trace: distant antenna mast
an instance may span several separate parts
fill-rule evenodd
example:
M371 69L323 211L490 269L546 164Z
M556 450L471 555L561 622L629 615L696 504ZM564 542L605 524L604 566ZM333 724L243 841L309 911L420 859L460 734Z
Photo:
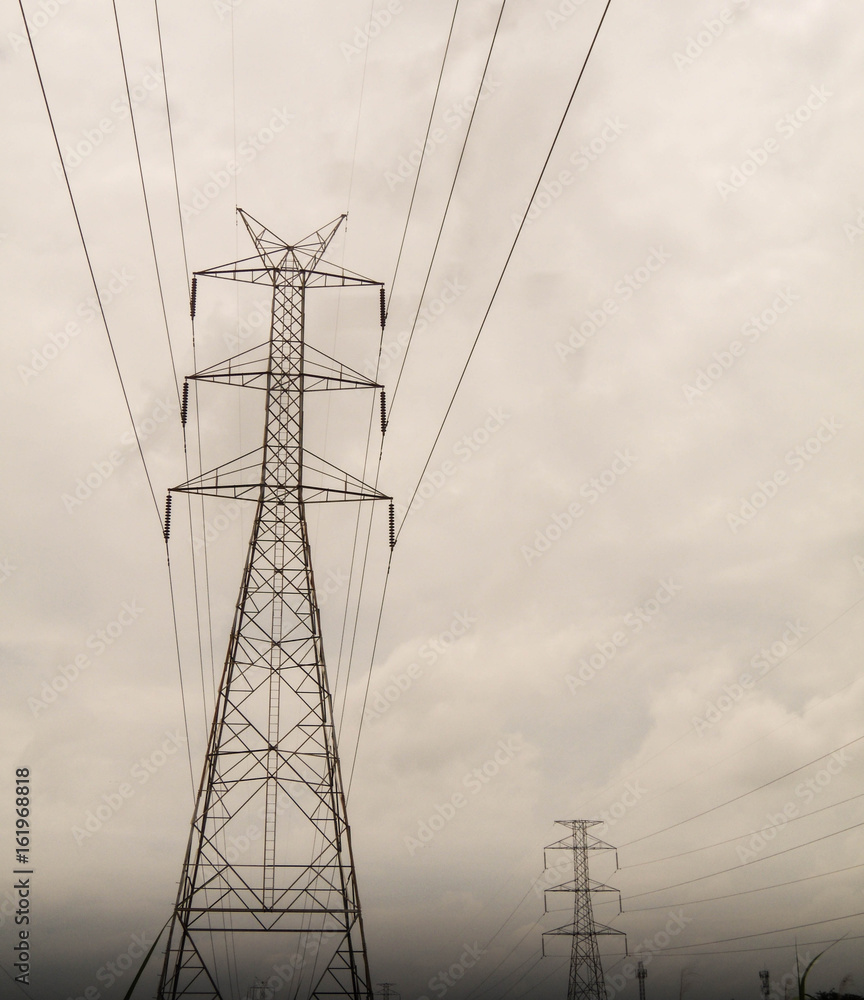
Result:
M572 923L544 933L544 955L546 936L560 935L572 937L568 1000L608 1000L597 940L598 935L624 936L624 932L595 922L593 917L592 892L617 892L617 889L590 880L588 852L594 850L615 850L612 846L589 834L587 828L598 825L600 820L555 821L570 830L570 835L548 847L544 850L566 849L572 853L574 879L545 891L574 893L574 918Z

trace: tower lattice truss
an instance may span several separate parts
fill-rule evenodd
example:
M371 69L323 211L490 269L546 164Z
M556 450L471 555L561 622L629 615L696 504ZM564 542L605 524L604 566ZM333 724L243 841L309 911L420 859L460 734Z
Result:
M193 375L197 379L263 389L267 400L263 448L177 487L175 491L253 501L257 508L159 986L159 1000L191 997L212 1000L241 1000L252 982L270 983L277 996L371 998L369 971L308 539L305 503L384 498L380 493L307 452L303 445L303 398L306 391L368 387L377 384L303 343L306 295L313 289L381 285L328 263L322 258L342 218L291 246L241 211L257 255L195 274L268 286L272 291L272 318L269 342Z
M589 874L589 851L615 849L587 832L590 827L597 825L600 821L574 820L556 822L570 830L570 835L550 845L545 850L567 850L572 856L573 879L546 890L546 893L572 893L574 897L573 922L544 933L544 953L546 936L566 936L572 938L568 1000L608 1000L597 940L598 935L623 936L624 932L595 922L593 914L592 892L617 892L617 890L592 880Z

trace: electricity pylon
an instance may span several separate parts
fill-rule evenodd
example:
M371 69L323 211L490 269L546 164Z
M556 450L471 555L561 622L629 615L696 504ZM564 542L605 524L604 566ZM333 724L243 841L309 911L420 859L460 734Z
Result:
M374 382L304 344L306 294L314 289L382 284L326 263L322 256L345 216L291 245L240 210L257 256L196 273L191 296L194 319L197 278L207 276L268 286L273 299L269 342L191 376L196 379L264 389L266 414L263 448L179 486L174 491L255 501L257 509L214 716L158 992L160 1000L187 997L234 1000L254 977L290 985L290 995L305 998L344 997L371 1000L370 978L311 560L304 505L311 502L385 499L381 493L305 451L303 429L305 391L376 386Z
M572 923L544 933L544 955L546 936L562 935L572 937L570 972L567 1000L607 1000L607 993L597 941L597 935L624 935L622 931L595 922L593 915L592 892L617 892L617 890L592 880L589 875L589 851L615 849L587 832L589 827L596 825L601 821L574 820L556 822L570 829L570 835L548 846L544 851L560 849L572 852L573 879L545 891L574 893L574 918Z

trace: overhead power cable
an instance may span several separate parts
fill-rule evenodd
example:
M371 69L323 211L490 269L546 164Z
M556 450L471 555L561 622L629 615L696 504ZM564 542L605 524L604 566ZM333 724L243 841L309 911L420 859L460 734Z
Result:
M671 860L676 860L682 857L728 844L749 837L758 835L764 831L784 828L794 822L812 817L820 813L863 797L864 793L859 793L855 795L802 815L788 818L784 822L762 826L758 829L706 845L659 858L637 862L623 866L622 870L630 869Z
M74 195L71 186L64 158L38 60L23 5L23 0L18 0L18 4L24 24L27 38L60 164L91 281L95 294L110 351L133 432L137 448L154 507L160 534L163 532L162 510L156 496L148 467L146 462L128 394L123 378L110 329L95 274Z
M207 628L212 694L215 703L217 682L214 654L213 627L211 614L209 560L204 496L198 498L202 529L201 546L203 561L203 573L199 566L199 560L195 543L192 508L193 496L188 494L186 504L190 542L198 651L199 671L202 688L202 706L207 724L207 695L204 674L204 650L199 582L199 572L203 575L205 606L207 610ZM168 89L168 76L165 59L163 38L158 0L153 0L162 78L176 208L187 291L190 298L192 289L179 182L171 107ZM194 316L190 316L192 362L193 370L197 371L197 352ZM200 422L195 420L198 467L198 472L203 471L202 447ZM198 412L199 384L197 380L191 382L195 412ZM186 482L191 478L184 427L184 459L186 470Z
M587 806L634 775L695 732L692 726L649 757L643 760L614 782L609 784L583 803L580 808L583 812ZM827 631L864 601L863 595L811 636L799 644L771 668L771 672L784 663L806 646ZM687 781L694 779L774 734L798 717L790 716L782 723L735 751L690 776ZM803 711L806 714L845 691L859 681L857 676L852 682L830 695L813 702Z
M518 948L535 929L543 915L533 922L516 944L507 950L504 956L487 974L477 985L472 988L465 998L467 1000L485 995L492 989L498 989L505 979L511 975L517 970L513 970L505 975L498 983L483 987L506 962L512 958ZM510 987L518 985L518 981ZM488 949L488 943L485 950L484 951ZM526 964L523 961L522 965Z
M189 268L181 201L172 121L168 89L167 77L158 0L154 0L154 6L160 62L165 98L165 105L175 194L187 289L187 293L191 291Z
M747 867L790 853L834 837L852 830L859 829L864 825L863 821L844 828L769 855L764 855L716 872L713 872L677 883L651 890L629 895L627 899L634 899L685 886Z
M809 948L840 943L836 938L802 942L798 941L794 944L787 943L780 945L762 945L750 948L737 948L711 952L688 952L684 955L678 953L668 954L664 951L657 951L652 953L652 958L673 958L680 961L682 957L690 958L697 957L721 956L770 951L789 950L795 948ZM846 935L840 940L846 942L864 940L864 935Z
M149 200L144 176L133 101L131 95L122 37L117 9L116 0L112 0L112 6L125 87L139 175L147 222L151 250L157 283L166 338L178 404L180 404L180 387L171 338L161 273L156 248Z
M830 871L774 884L711 897L699 898L700 899L671 903L665 903L652 906L626 910L627 914L655 911L661 909L669 909L676 906L681 907L719 901L744 895L768 891L822 878L835 874L856 870L864 867L864 863L861 863Z
M91 259L56 128L53 115L23 5L23 0L17 0L24 25L45 108L47 113L65 184L67 190L91 281L126 409L132 428L138 452L160 529L160 533L164 535L162 511L156 496L151 476L147 464L114 344ZM194 795L194 777L189 739L188 715L181 669L180 673L181 697L187 741L187 755ZM166 552L175 636L175 643L179 654L179 638L174 600L172 573L166 540Z
M517 230L493 290L492 294L438 430L409 502L404 516L396 534L397 541L403 529L434 453L483 331L515 250L517 243L526 223L531 206L538 192L568 115L611 4L611 0L607 0L601 17L581 66L577 79L566 105Z
M390 404L390 410L392 414L405 365L416 328L425 295L427 290L456 185L477 110L481 97L492 55L502 21L506 0L503 0L495 26L478 88L457 163L426 274L406 346L401 361Z
M724 939L695 943L691 945L671 945L663 949L666 952L683 952L692 947L702 947L749 939L803 929L864 916L864 910L851 914L788 926L768 931L754 932Z
M619 845L619 849L625 848L671 830L716 811L766 788L795 774L832 755L840 752L864 740L864 736L860 736L806 763L756 787L680 821L627 842Z
M420 159L416 173L404 229L402 235L393 277L390 286L390 301L392 302L403 251L406 239L421 172L425 159L425 153L434 118L434 114L438 99L459 5L459 0L456 0L434 95Z

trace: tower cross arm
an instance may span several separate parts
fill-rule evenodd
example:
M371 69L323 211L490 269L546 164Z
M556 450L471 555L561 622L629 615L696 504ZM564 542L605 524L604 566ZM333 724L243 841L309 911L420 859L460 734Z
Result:
M324 287L382 286L382 282L342 269L327 271L298 266L287 260L280 264L263 262L260 257L253 257L194 272L196 277L212 277L257 284L270 285L294 283L298 282L309 288Z

